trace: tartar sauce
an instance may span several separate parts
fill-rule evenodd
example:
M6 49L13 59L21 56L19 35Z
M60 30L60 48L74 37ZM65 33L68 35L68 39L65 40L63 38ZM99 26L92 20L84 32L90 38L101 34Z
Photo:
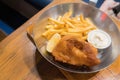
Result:
M110 46L111 42L111 38L108 33L105 32L101 30L97 29L97 30L90 31L88 34L88 42L92 44L93 46L99 49L104 49Z

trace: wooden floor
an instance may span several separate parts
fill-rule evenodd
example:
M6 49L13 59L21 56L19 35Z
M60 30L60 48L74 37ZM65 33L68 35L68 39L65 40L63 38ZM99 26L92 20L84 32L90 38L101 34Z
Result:
M0 42L7 36L0 28Z

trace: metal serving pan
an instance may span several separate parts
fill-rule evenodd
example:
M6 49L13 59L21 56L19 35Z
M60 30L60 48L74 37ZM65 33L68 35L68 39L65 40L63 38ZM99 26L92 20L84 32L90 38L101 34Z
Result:
M47 10L41 14L38 20L35 24L35 27L33 29L33 37L36 44L36 46L43 57L48 61L57 67L64 70L76 73L90 73L100 71L100 70L105 68L109 66L109 65L113 63L118 56L120 52L119 47L120 49L120 34L119 30L115 24L110 18L110 17L105 14L105 13L94 7L88 4L80 3L63 3L65 4L60 4L52 7ZM98 56L100 58L101 62L100 64L89 69L86 67L76 67L69 65L58 62L54 60L53 56L47 53L45 49L46 41L42 36L41 38L41 34L45 31L45 26L47 23L47 18L49 17L56 18L60 15L62 16L63 14L69 10L70 9L74 10L73 11L73 15L71 16L80 15L82 13L85 17L89 17L98 28L101 29L106 32L111 36L112 42L111 46L105 50L102 50L102 53L99 53Z

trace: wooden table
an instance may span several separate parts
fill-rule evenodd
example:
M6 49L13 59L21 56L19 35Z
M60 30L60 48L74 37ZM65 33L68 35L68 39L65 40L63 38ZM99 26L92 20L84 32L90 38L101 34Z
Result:
M42 13L48 8L53 5L67 2L78 2L81 0L63 0L65 1L59 0L55 0L45 8L39 12L29 20L21 26L14 32L6 38L0 43L0 80L89 80L120 80L120 57L118 57L118 58L112 65L105 69L99 72L91 74L79 74L71 73L61 70L60 70L49 63L44 59L43 59L39 53L40 52L37 52L35 47L27 37L26 33L26 29L28 26L29 25L33 23L37 20L41 13ZM113 19L118 26L120 27L120 22L115 19Z

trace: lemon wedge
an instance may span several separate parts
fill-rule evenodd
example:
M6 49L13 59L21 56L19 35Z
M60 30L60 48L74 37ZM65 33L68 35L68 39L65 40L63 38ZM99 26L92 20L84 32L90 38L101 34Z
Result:
M54 34L48 42L46 48L48 52L52 52L53 50L60 40L61 39L61 35L57 33L55 34Z

